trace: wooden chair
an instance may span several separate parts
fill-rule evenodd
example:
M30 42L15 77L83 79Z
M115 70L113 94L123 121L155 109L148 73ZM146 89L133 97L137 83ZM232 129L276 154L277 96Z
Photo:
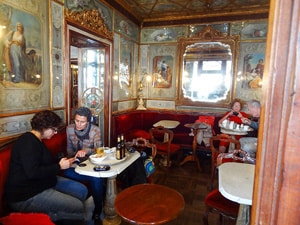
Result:
M225 142L230 143L227 145L229 149L233 143L235 145L235 149L240 149L241 147L240 143L238 140L234 139L228 135L226 134L218 134L218 135L211 137L210 140L211 159L211 173L210 180L208 183L208 189L211 190L213 189L213 185L216 173L217 173L217 159L219 154L220 154L219 150L219 146L220 142ZM226 161L232 161L234 160L229 159ZM228 152L228 149L225 151Z
M155 158L157 153L157 149L155 144L151 144L149 141L142 137L140 137L138 138L133 140L131 143L135 148L136 146L137 151L142 152L140 151L145 151L149 156L150 154L150 152L147 151L151 149L151 155L151 156L153 164L155 162ZM153 174L149 175L147 178L148 183L153 183Z
M208 194L205 199L205 204L206 208L205 212L203 216L203 221L204 225L208 225L208 219L209 213L215 213L219 214L219 224L224 224L225 222L225 218L231 219L232 220L236 220L238 215L239 208L239 204L230 200L226 199L219 191L218 189L215 189Z
M157 153L157 155L164 156L167 158L167 165L169 168L170 164L170 156L176 153L178 154L179 149L180 151L180 145L172 143L174 134L172 130L167 129L162 126L157 126L159 127L154 127L149 130L149 131L151 138L151 143L156 145Z

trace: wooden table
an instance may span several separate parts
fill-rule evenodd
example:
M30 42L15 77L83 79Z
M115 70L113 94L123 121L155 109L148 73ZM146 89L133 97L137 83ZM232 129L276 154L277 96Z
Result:
M219 168L219 190L222 195L227 198L231 200L240 204L239 212L237 220L237 225L245 225L250 224L250 205L252 205L253 185L254 181L254 177L255 165L251 164L243 163L228 162L220 165Z
M87 165L83 167L77 166L75 169L76 172L80 174L90 176L102 178L108 178L107 181L106 195L105 199L104 208L105 218L103 221L103 225L117 225L121 224L121 218L116 214L114 206L114 202L117 194L116 183L116 177L129 166L140 157L140 153L139 152L135 152L129 154L126 159L118 163L111 165L111 166L110 170L106 171L99 171L97 172L93 170L93 169L95 165L88 160L87 160L83 162ZM103 164L105 164L105 160L104 159Z
M116 198L115 203L115 208L118 214L126 221L132 224L144 225L157 224L163 224L168 222L174 219L183 211L185 204L183 197L180 193L175 190L165 186L154 184L139 184L126 189L119 193Z
M189 155L185 157L183 161L179 164L180 166L188 162L193 161L191 162L196 162L198 170L200 171L201 170L200 165L200 163L196 153L197 147L197 134L199 130L203 129L207 129L207 124L199 122L194 123L186 124L184 126L188 128L192 129L194 138L193 137L192 150L193 150L192 155Z

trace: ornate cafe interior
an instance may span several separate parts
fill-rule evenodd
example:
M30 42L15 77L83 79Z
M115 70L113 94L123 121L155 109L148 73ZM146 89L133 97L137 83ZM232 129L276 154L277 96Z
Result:
M68 155L71 138L67 130L73 124L76 138L82 130L77 130L78 110L83 108L88 111L88 126L100 131L99 143L93 143L85 161L77 163L73 170L78 174L104 180L103 207L98 219L93 212L94 224L166 224L170 225L219 224L298 224L300 208L299 176L295 173L299 168L296 151L300 134L298 86L300 82L299 50L300 46L300 2L289 0L45 0L1 0L0 5L0 214L0 224L19 224L11 222L28 220L28 224L36 224L38 216L49 223L58 225L79 224L76 218L56 221L45 212L16 213L7 206L5 186L10 174L11 159L14 155L15 145L25 132L33 132L32 122L35 115L46 110L54 112L64 124L58 127L50 126L54 133L53 137L40 139L53 156ZM89 194L93 192L91 186L84 182ZM77 158L80 153L78 148L75 153ZM143 181L139 180L142 173Z

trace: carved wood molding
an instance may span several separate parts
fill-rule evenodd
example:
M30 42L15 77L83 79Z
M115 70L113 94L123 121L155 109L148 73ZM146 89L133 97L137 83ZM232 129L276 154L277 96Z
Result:
M197 33L195 33L192 37L196 38L200 38L204 40L208 39L209 40L213 40L217 38L218 39L226 38L227 34L228 33L223 33L219 31L208 25L208 26L205 27Z
M66 21L82 28L92 32L95 33L101 37L106 38L110 40L113 40L113 34L107 27L101 15L98 10L95 9L91 10L86 10L78 12L76 11L71 11L67 8L65 11L65 17Z

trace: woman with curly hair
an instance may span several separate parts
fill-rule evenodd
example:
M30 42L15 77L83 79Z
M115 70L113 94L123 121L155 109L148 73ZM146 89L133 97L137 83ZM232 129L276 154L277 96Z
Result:
M13 211L28 212L38 212L48 214L53 221L57 221L66 219L75 220L84 220L86 225L90 225L94 224L92 217L92 211L94 207L92 198L87 199L88 191L84 185L76 181L58 176L58 173L62 170L69 169L75 158L62 158L56 163L51 153L46 147L42 141L44 139L49 139L56 134L58 128L62 122L61 118L53 112L48 110L44 110L35 114L31 121L32 130L21 135L15 143L12 149L8 176L5 190L6 196L9 206Z
M225 115L219 120L219 124L223 124L221 123L225 120L236 122L234 123L238 124L242 124L243 123L241 118L248 117L247 113L241 111L243 107L243 104L241 100L239 99L234 99L232 103L231 104L231 110L225 113ZM219 149L220 152L225 152L229 144L228 142L220 142ZM235 139L239 140L242 137L239 135L235 135Z

